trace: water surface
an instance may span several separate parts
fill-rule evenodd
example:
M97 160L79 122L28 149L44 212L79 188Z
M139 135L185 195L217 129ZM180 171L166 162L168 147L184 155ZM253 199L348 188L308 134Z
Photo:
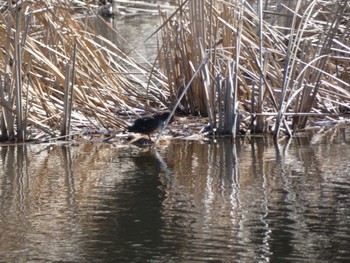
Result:
M277 144L267 137L243 139L234 144L229 140L210 142L175 141L164 148L156 149L142 149L132 146L121 146L110 144L46 145L4 146L0 147L0 262L350 262L350 165L348 161L350 137L350 129L338 129L327 133L281 141Z

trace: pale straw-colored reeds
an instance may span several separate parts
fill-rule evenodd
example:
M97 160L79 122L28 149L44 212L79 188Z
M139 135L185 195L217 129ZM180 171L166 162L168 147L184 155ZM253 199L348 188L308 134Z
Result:
M0 13L0 44L1 48L0 59L0 81L1 135L3 140L18 141L49 138L68 137L72 134L95 129L120 129L128 123L117 114L121 112L133 112L136 107L153 109L157 107L164 107L168 96L166 85L154 72L150 80L150 71L138 64L130 58L116 45L93 30L89 15L79 19L75 17L71 7L71 1L18 1L18 6L9 1L7 8ZM119 37L116 31L110 28L110 32ZM106 22L105 27L111 26Z
M161 30L162 44L159 49L161 68L167 77L172 100L174 104L178 96L191 79L191 85L178 107L183 111L208 116L212 128L220 134L230 134L234 137L241 130L252 132L274 132L276 138L282 128L288 135L305 128L310 117L324 117L336 119L341 111L350 111L350 57L350 2L345 0L329 1L311 0L281 1L256 1L234 0L223 1L211 0L182 0L182 6L169 18L167 14L161 13L164 23Z

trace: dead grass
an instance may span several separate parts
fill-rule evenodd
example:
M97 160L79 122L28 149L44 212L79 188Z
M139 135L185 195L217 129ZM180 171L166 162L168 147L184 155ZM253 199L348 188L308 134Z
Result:
M254 1L234 0L180 1L177 10L171 14L159 11L163 24L153 35L158 34L160 41L158 52L159 69L156 62L149 63L153 68L145 68L129 57L114 43L96 33L89 16L77 19L74 15L70 1L39 1L22 1L20 8L12 4L0 14L0 47L0 83L1 135L3 140L20 141L53 138L65 138L88 131L104 129L108 131L121 129L127 125L126 117L139 109L155 111L170 105L183 113L208 116L211 128L219 134L229 134L234 137L243 131L252 133L273 132L276 138L281 130L290 135L306 127L308 120L319 117L337 120L342 113L350 111L350 37L349 4L346 0L330 1L313 0L281 1ZM128 45L121 36L106 23L120 43Z
M344 0L334 1L277 1L278 4L268 1L250 1L238 0L222 1L191 1L179 9L169 22L166 13L161 14L164 21L168 21L161 31L163 44L159 49L161 57L161 67L168 79L170 91L174 105L178 96L201 65L201 69L192 82L190 88L179 105L179 109L187 113L209 116L211 126L220 134L230 133L234 136L241 130L252 132L273 132L277 137L281 128L289 135L306 127L308 120L314 116L336 119L343 109L350 110L350 90L349 79L350 69L349 2ZM209 57L205 65L200 63ZM249 4L255 2L254 7Z
M149 71L138 64L130 58L118 47L113 43L95 32L92 28L90 18L87 14L84 19L77 19L72 12L68 2L60 1L42 1L25 1L18 9L14 4L0 14L0 44L2 51L0 55L0 86L3 140L15 140L19 141L52 137L65 136L93 129L120 129L126 125L125 119L120 117L117 113L133 113L137 107L155 111L157 107L165 107L168 95L166 86L163 81L155 72L149 80L150 75ZM112 32L123 41L116 31L111 28ZM106 22L106 28L111 26Z

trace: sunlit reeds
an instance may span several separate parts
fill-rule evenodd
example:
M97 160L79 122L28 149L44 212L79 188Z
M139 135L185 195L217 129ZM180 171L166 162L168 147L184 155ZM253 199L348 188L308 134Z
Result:
M320 117L333 114L335 119L341 109L350 110L349 76L350 66L349 56L350 52L349 18L348 13L350 9L348 1L341 0L335 1L263 1L247 1L241 0L219 1L212 0L202 1L193 0L181 8L162 29L161 66L168 78L170 90L173 100L178 96L201 64L201 69L193 81L189 90L182 100L179 107L184 112L209 116L210 126L220 134L230 134L234 136L240 130L252 132L273 132L277 137L281 128L289 135L305 127L310 116ZM200 62L209 57L205 65ZM165 22L169 17L162 14Z
M138 64L130 58L116 45L93 30L93 23L88 14L82 18L74 17L69 1L42 1L19 1L20 7L9 1L7 8L0 13L0 43L2 51L0 55L0 89L2 121L1 127L3 140L15 140L22 141L32 139L55 138L94 129L118 129L126 125L126 121L118 116L119 112L133 112L136 107L149 108L164 105L168 96L166 85L154 74L149 80L149 71ZM117 32L111 28L111 32L119 37ZM106 22L105 27L111 26Z
M78 1L88 12L77 18L71 1L40 1L18 1L19 7L10 0L0 14L1 51L0 58L0 83L1 135L3 140L20 141L49 138L68 138L73 134L95 129L119 129L127 125L126 120L119 113L127 114L140 108L152 111L170 105L178 105L178 110L186 113L209 117L210 126L219 134L226 134L271 132L278 136L281 129L288 135L305 128L310 117L326 117L335 120L341 112L350 112L350 41L349 2L344 0L331 1L311 0L303 1L193 0L181 0L174 14L160 11L162 26L157 32L161 36L158 53L160 70L155 62L149 62L150 69L138 64L123 51L121 45L128 45L109 24L104 23L119 40L118 46L96 32L89 14L89 1Z

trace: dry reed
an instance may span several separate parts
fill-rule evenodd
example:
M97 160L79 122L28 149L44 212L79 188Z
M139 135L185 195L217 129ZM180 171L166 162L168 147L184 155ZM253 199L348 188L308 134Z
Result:
M186 113L208 116L211 127L220 134L229 134L234 137L243 130L253 133L271 131L277 136L282 129L289 135L305 128L308 120L314 116L334 119L341 113L350 111L350 39L349 4L347 0L327 1L316 0L280 1L260 1L230 0L226 1L208 0L179 1L179 6L172 15L159 11L163 24L153 35L160 32L161 38L158 54L161 72L154 62L151 69L145 68L130 58L115 44L95 32L89 15L79 20L73 14L74 7L71 1L40 1L18 1L19 7L8 0L9 6L0 13L1 52L0 79L1 139L22 141L34 139L67 138L73 134L103 128L108 130L123 128L127 123L118 113L129 114L139 107L152 111L170 104ZM106 23L121 43L128 44ZM86 9L91 10L87 1L78 1Z
M305 128L311 116L336 118L341 111L350 111L350 87L349 83L350 67L349 3L345 0L331 1L265 1L265 7L261 1L255 1L255 5L250 5L253 1L236 0L222 1L209 0L205 1L193 0L172 14L170 21L166 14L160 13L166 23L162 28L161 67L168 80L173 103L189 81L205 56L209 57L200 74L197 74L190 88L181 101L179 109L187 113L209 115L210 125L220 134L228 133L235 137L239 130L253 132L274 132L276 138L282 128L290 136L295 132Z
M153 111L155 106L150 105L165 106L168 95L164 80L156 74L152 74L152 81L149 81L149 71L131 59L118 47L113 43L95 32L92 28L89 15L82 19L77 19L72 12L70 1L20 1L19 7L9 1L9 6L0 13L0 43L2 51L0 57L1 64L0 68L1 128L3 140L20 141L51 138L104 128L109 130L122 128L127 124L126 120L117 115L121 112L127 113L134 112L136 108L147 108ZM117 32L110 28L116 37L122 39Z

